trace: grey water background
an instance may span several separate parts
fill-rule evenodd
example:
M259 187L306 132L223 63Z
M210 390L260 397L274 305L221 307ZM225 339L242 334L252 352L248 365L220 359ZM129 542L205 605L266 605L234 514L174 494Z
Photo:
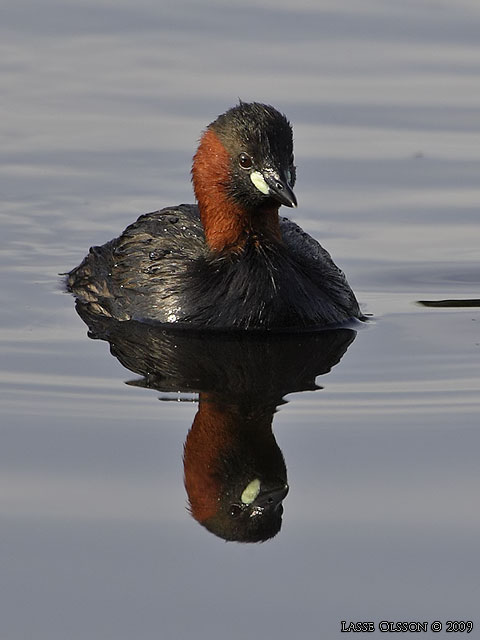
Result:
M229 5L218 0L151 1L3 0L0 10L0 178L1 254L0 639L5 640L110 640L168 638L338 638L341 620L473 620L476 627L469 637L480 637L479 578L480 313L477 308L433 309L415 305L416 300L479 298L480 108L480 6L476 0L354 1L342 0L247 0ZM89 340L69 296L62 292L58 274L78 264L90 245L107 241L143 212L192 200L188 168L201 129L238 99L267 101L286 113L294 125L299 209L288 213L326 246L345 271L366 312L374 314L376 323L359 334L340 364L318 381L323 390L290 395L275 417L274 430L287 462L290 486L281 533L263 545L226 544L199 527L186 512L181 449L196 409L195 403L158 402L159 393L123 384L134 376L111 357L106 344Z

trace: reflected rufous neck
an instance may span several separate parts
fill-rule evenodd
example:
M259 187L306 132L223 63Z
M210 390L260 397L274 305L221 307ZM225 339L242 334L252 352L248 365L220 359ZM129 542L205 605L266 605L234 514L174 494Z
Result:
M224 401L215 394L200 392L198 410L184 444L184 482L192 515L198 522L203 522L214 515L219 507L219 501L225 492L225 485L228 481L223 468L224 459L234 452L242 459L245 454L245 439L249 444L247 449L254 452L259 448L268 452L276 444L272 431L273 410L270 406L257 409L254 405L250 411L237 404Z

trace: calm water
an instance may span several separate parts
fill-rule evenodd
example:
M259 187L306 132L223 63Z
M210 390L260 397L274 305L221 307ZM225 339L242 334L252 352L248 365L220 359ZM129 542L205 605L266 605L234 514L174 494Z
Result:
M476 626L469 637L480 637L479 496L480 396L480 313L478 307L424 307L416 300L479 299L480 110L480 7L477 0L418 0L411 2L308 0L246 0L227 9L224 2L108 2L3 0L0 24L1 117L0 121L1 277L0 626L2 640L136 640L191 638L341 638L340 621L423 621L472 620ZM70 297L62 292L58 274L76 265L89 247L114 237L140 213L192 200L188 168L201 129L238 99L272 102L294 123L298 172L296 220L326 246L347 273L364 309L377 319L348 346L286 345L253 349L260 361L227 349L200 372L179 360L165 379L142 382L143 352L151 343L142 334L133 350L117 339L117 358L111 355L106 341L89 339ZM286 463L290 488L280 533L265 544L226 543L200 526L189 514L183 480L183 445L196 413L198 393L219 392L219 376L228 389L244 390L226 405L236 408L247 398L266 430L270 422ZM272 413L284 394L288 401Z

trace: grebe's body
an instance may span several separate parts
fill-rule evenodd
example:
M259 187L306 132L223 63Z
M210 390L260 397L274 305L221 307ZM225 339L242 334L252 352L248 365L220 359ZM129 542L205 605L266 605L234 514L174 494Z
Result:
M141 216L117 238L100 247L94 247L81 264L68 275L67 285L81 303L88 305L92 312L122 320L134 319L202 328L231 329L314 329L362 317L358 304L342 272L336 266L328 253L296 224L278 215L280 204L295 207L292 131L287 119L269 105L239 103L209 126L203 136L193 162L192 175L198 205L181 205Z

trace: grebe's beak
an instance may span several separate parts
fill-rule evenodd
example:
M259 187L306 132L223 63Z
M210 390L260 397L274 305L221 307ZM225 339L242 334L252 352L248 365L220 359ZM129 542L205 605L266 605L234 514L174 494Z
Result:
M297 200L288 179L286 172L280 172L269 170L265 170L263 174L265 181L268 186L270 196L285 206L293 208L297 207Z

